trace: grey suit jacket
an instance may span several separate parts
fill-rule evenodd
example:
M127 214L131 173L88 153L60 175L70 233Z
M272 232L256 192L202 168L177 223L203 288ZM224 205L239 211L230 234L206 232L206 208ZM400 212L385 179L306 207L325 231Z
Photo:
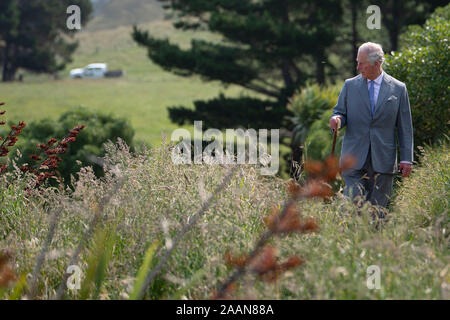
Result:
M371 115L367 80L360 75L346 80L339 96L337 104L333 109L333 116L338 115L342 116L341 127L347 126L343 142L341 156L350 154L356 157L357 162L354 169L358 170L362 168L367 157L369 146L371 146L371 158L374 171L380 173L393 173L397 171L397 153L396 132L398 137L398 144L400 148L400 160L413 162L413 130L410 106L407 90L405 84L384 73L373 117Z

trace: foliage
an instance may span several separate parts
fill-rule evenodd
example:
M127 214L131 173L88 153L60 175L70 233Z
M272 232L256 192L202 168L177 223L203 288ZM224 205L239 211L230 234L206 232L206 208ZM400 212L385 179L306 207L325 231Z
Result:
M33 122L28 125L27 130L22 133L22 140L16 143L23 156L18 161L19 164L29 162L30 157L38 151L36 146L40 145L42 141L47 141L51 138L64 136L68 132L70 132L75 125L81 124L86 125L84 129L78 136L76 140L71 145L59 166L59 174L66 184L70 184L70 177L76 173L82 166L93 165L96 175L101 176L103 171L102 164L98 158L105 155L105 150L103 144L109 140L116 141L119 137L131 145L133 139L134 131L127 120L98 112L89 111L88 109L81 107L73 111L69 111L63 114L56 120L48 118Z
M77 68L92 63L92 59L99 61L106 61L111 69L123 68L127 72L127 77L112 79L101 79L81 81L55 81L43 75L26 74L23 83L11 82L0 85L0 95L3 101L8 101L8 119L17 122L22 120L28 123L49 116L56 117L81 105L89 105L89 109L109 113L129 119L136 132L134 143L140 146L143 142L150 146L160 146L162 134L169 137L172 131L180 127L169 120L166 105L192 105L193 101L212 98L222 93L231 98L243 95L253 97L248 90L243 90L234 84L225 89L218 83L204 83L197 77L182 78L166 72L147 59L144 49L136 46L129 36L130 28L123 27L119 29L77 33L76 38L80 43L73 61L64 71L60 73L60 77L67 78L71 68ZM171 40L183 47L188 45L192 37L215 41L217 37L205 32L182 32L173 28L167 20L144 25L159 36L168 36ZM183 127L192 131L192 125Z
M220 287L214 295L215 299L231 298L236 285L237 280L242 277L247 273L255 273L259 279L268 282L272 282L276 281L287 271L297 267L306 262L298 256L292 256L283 263L279 263L276 254L276 249L271 245L267 244L271 238L280 237L287 234L317 232L320 228L315 219L310 217L303 217L301 212L297 207L297 202L313 198L322 198L328 201L333 194L331 184L342 171L350 168L354 166L354 159L349 157L343 161L344 164L340 169L338 157L331 155L324 161L306 162L305 167L308 174L308 179L301 185L292 180L288 183L287 187L290 194L289 198L286 200L282 209L274 208L270 214L264 220L267 227L266 231L262 232L260 237L252 251L246 255L242 255L238 257L232 257L228 251L225 255L225 259L228 265L236 269Z
M328 76L329 84L336 80L341 81L344 79L352 77L358 74L356 62L358 47L363 43L369 41L378 43L383 47L385 52L390 52L398 49L400 34L406 30L408 25L415 24L423 24L436 7L447 3L447 0L405 0L401 1L395 0L342 0L343 13L342 22L339 26L339 32L335 43L330 49L330 61L335 67L334 72ZM381 12L381 24L380 29L368 29L367 24L369 17L373 16L373 10L371 13L367 12L368 7L372 5L378 5Z
M50 0L46 1L32 0L7 0L0 3L0 44L0 60L3 71L3 81L12 81L19 68L36 72L52 74L63 69L66 63L71 61L71 56L77 47L77 42L68 42L67 38L73 37L74 32L66 27L67 9L70 5L78 5L82 11L81 20L83 26L88 20L92 7L89 0Z
M231 128L230 125L234 128L252 128L256 129L261 128L267 129L274 128L278 128L282 122L286 112L275 103L271 101L264 101L259 99L246 97L240 98L227 98L222 94L217 98L207 101L198 100L194 102L195 110L187 109L183 107L172 107L168 108L169 116L172 122L182 125L186 123L192 123L197 120L204 119L203 125L207 128L213 128L224 129Z
M437 7L446 5L448 1L444 0L409 0L405 1L389 0L375 0L370 2L370 4L378 5L380 7L382 18L381 20L384 27L388 30L389 34L390 46L388 52L398 50L398 42L400 35L404 32L408 25L415 24L423 24L425 20Z
M223 37L224 41L220 43L194 39L191 43L191 48L185 50L165 39L159 39L135 27L132 35L135 41L146 48L150 59L166 70L182 76L200 75L204 81L219 81L226 85L234 84L253 91L278 103L279 112L285 111L285 105L295 89L304 84L307 79L314 77L322 84L325 79L325 68L328 64L326 49L334 42L337 33L336 28L340 21L341 10L340 1L333 0L319 1L300 1L290 0L284 1L268 0L255 2L250 0L242 1L212 0L171 2L162 0L170 10L174 11L179 17L174 25L177 29L188 30L205 29ZM258 129L259 116L254 119L253 115L263 115L265 111L261 103L255 103L252 108L240 122L248 123L251 128ZM236 110L246 101L236 100L221 104L219 114L231 113L229 109ZM199 120L214 122L210 118L218 117L214 112L207 114L197 109L195 114L203 116ZM177 108L178 112L171 115L180 117L177 122L190 121L189 111L182 112ZM283 127L286 125L279 121L279 117L274 117L271 127ZM230 118L227 127L231 128L236 127L235 118ZM302 61L312 61L313 67Z
M407 87L411 106L414 130L414 142L416 146L421 146L425 143L435 143L449 132L448 121L450 117L449 92L450 84L450 56L448 44L448 36L450 32L450 4L443 8L439 8L425 23L424 27L416 26L410 27L404 36L405 47L400 51L386 57L385 68L386 72L405 83Z
M403 213L411 215L414 220L414 224L423 228L428 228L436 230L436 228L444 228L444 233L435 236L442 237L448 241L449 231L448 227L450 222L448 218L450 178L450 164L449 137L441 139L438 145L433 150L429 145L419 148L420 152L420 162L422 166L416 169L412 179L405 179L402 187L397 193L395 208Z
M11 128L8 134L4 137L0 136L0 157L7 157L10 151L10 147L12 147L15 145L19 138L18 137L21 133L22 129L26 126L25 122L21 121L17 126L15 125L11 125ZM4 172L7 168L6 164L0 163L0 173ZM0 126L3 126L7 123L3 120L0 121ZM7 112L5 110L1 111L0 110L0 115L3 115ZM0 101L0 106L4 105L4 103Z
M330 133L329 120L332 114L332 110L327 110L321 115L320 119L316 120L311 126L305 141L305 158L318 160L320 159L324 159L330 154L332 147L332 134ZM339 135L336 140L335 151L335 155L340 155L345 128L339 131Z
M51 138L46 142L37 144L36 147L39 151L30 155L31 164L25 163L20 167L20 171L25 172L29 172L35 176L34 187L39 186L51 178L56 178L56 171L60 162L62 161L61 156L66 153L67 149L71 143L75 142L78 135L81 130L84 129L84 125L73 127L66 136L59 141L55 138ZM24 121L22 121L17 125L11 125L11 129L5 137L0 136L0 157L7 157L10 153L10 148L14 146L19 139L19 136L26 125ZM0 174L5 172L8 167L6 160L6 164L0 163ZM6 125L6 121L0 121L0 126ZM0 115L4 115L7 111L0 111ZM27 186L27 190L30 191L32 186ZM23 160L23 158L19 157L15 160ZM14 163L14 169L19 169ZM4 105L4 103L0 101L0 106Z
M325 111L329 110L335 106L337 102L337 97L339 94L339 90L338 86L322 87L317 84L312 84L297 92L291 99L288 108L295 116L291 119L295 126L294 128L293 143L299 145L303 144L306 139L309 130L311 126L316 120L320 119Z
M324 119L323 114L334 107L337 102L337 98L339 94L339 90L338 85L325 87L314 84L310 84L296 93L291 99L287 109L295 115L291 120L295 126L292 132L291 145L293 152L293 160L300 163L302 159L303 150L306 140L313 125L317 120ZM316 152L319 143L323 144L327 139L331 141L331 137L329 129L327 134L322 134L322 141L313 141L316 145L312 147L312 153L314 159L325 159L325 154L320 150L320 154L324 156L317 157L318 153ZM315 125L315 131L319 125ZM328 155L331 149L331 147L328 151Z
M14 275L31 269L49 229L48 217L59 207L58 229L49 245L40 274L37 299L51 299L69 263L69 255L83 236L104 195L111 192L112 197L101 211L101 224L81 252L78 264L83 272L91 281L87 298L128 299L133 291L136 274L142 281L142 274L153 261L161 257L161 246L154 252L154 243L159 242L166 247L198 209L217 184L221 182L227 170L217 165L179 166L171 163L170 146L134 154L123 144L114 145L109 143L105 159L108 168L103 179L97 179L90 168L82 169L75 190L58 191L48 188L30 196L23 191L26 181L19 177L7 185L5 179L0 179L0 247L13 249L14 263L7 268L10 280L18 279ZM275 256L283 260L294 254L306 261L301 267L280 275L275 284L261 281L253 274L246 274L234 289L232 298L273 299L448 299L448 224L447 213L449 194L449 141L434 149L426 147L423 154L425 165L417 168L401 185L395 207L379 230L375 229L370 215L377 209L366 203L360 208L343 198L341 192L328 201L310 199L298 202L297 207L305 218L310 216L318 222L321 231L316 234L287 234L273 239L270 245L278 250L265 250L270 262ZM230 269L224 262L224 255L233 264L238 261L234 252L250 252L268 220L264 218L279 210L287 196L286 183L280 179L261 177L254 166L242 166L200 219L175 250L158 280L158 286L152 286L147 297L165 299L183 291L182 299L209 299L216 288L227 279ZM367 289L367 267L377 264L381 269L381 290ZM12 284L3 293L3 298L14 298L17 291ZM99 250L108 238L109 230L115 230L113 244L104 245L105 251ZM81 291L66 291L71 299L80 299ZM117 190L117 182L123 178L123 185ZM316 172L314 166L309 165L309 172Z

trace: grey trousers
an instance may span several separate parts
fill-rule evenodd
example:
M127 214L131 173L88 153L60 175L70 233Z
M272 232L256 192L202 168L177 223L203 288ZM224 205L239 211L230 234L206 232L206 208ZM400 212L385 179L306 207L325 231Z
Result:
M371 151L369 146L369 151L364 166L359 170L353 170L355 169L348 170L342 173L342 176L345 182L344 195L351 198L352 200L357 196L362 196L364 200L369 201L371 204L381 206L386 208L392 191L393 179L394 175L392 174L377 173L373 170L371 158Z

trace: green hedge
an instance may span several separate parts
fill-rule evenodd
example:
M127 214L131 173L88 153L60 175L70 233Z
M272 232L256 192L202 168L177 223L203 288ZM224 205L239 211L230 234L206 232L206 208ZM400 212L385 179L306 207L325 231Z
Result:
M68 134L73 127L80 125L86 126L79 134L76 141L70 144L66 153L61 156L63 160L59 165L59 172L66 183L70 183L70 175L75 175L82 166L92 165L97 176L103 175L103 168L91 161L91 156L98 157L104 156L105 152L103 144L109 140L116 141L119 137L132 147L134 131L128 120L116 117L110 114L104 114L96 112L80 107L78 109L64 113L56 120L47 118L31 123L23 130L16 147L21 151L22 156L18 161L19 164L30 163L30 155L38 153L37 144L46 143L49 139L53 137L59 140Z
M413 121L415 146L422 146L425 142L429 144L435 143L449 133L448 120L450 116L449 94L450 80L450 55L448 39L450 32L450 4L443 8L438 8L432 16L428 19L423 27L412 25L402 37L404 45L402 50L386 56L384 67L387 73L404 82L407 86L411 107Z

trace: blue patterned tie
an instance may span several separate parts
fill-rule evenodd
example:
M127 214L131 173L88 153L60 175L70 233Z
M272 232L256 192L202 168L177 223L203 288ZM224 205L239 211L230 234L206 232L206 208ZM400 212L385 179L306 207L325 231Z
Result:
M370 82L369 87L369 96L370 100L371 112L372 118L373 118L375 106L374 93L374 81L368 81Z

